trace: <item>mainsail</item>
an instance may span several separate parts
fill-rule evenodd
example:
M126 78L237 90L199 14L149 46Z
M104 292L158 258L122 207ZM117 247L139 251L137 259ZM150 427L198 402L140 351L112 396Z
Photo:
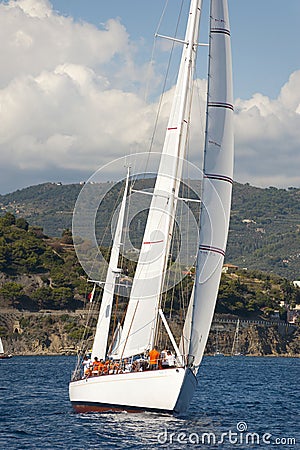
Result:
M192 96L192 84L198 41L198 30L201 10L202 0L192 0L191 5L175 93L168 124L161 159L147 221L139 258L130 296L127 312L124 323L121 342L115 358L126 357L141 353L150 348L154 343L161 292L162 292L172 235L176 208L189 125Z
M4 350L2 340L0 336L0 354L4 354Z
M196 372L202 359L214 312L226 246L229 225L233 170L233 100L229 20L226 0L212 0L211 5L209 65L207 115L202 198L200 221L200 236L199 249L197 261L194 298L192 300L192 312L191 339L189 351L189 361Z

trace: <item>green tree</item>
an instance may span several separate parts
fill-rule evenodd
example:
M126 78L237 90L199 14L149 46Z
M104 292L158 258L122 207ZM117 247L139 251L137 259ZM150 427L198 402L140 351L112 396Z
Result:
M29 223L23 218L18 218L15 223L16 227L17 227L26 231L28 231L29 227Z
M2 219L2 224L6 227L10 226L15 224L16 220L15 216L11 213L6 213Z
M5 271L7 269L9 258L9 250L5 240L3 237L0 237L0 269L1 271Z
M42 286L44 287L37 288L31 295L32 299L35 300L36 303L39 309L52 309L53 305L53 291L50 287L46 286Z
M70 288L64 287L60 287L58 288L54 288L53 291L53 305L55 309L62 309L67 308L71 306L74 299L72 290Z
M6 282L0 289L0 293L4 298L6 300L10 302L12 306L17 307L19 306L22 299L24 295L23 287L21 284L14 282Z

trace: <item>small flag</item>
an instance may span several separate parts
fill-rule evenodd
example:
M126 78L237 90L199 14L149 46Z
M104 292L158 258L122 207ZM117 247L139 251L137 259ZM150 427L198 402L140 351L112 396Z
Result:
M94 297L96 286L96 284L94 284L94 286L92 290L88 295L88 299L90 302L91 304L92 302Z

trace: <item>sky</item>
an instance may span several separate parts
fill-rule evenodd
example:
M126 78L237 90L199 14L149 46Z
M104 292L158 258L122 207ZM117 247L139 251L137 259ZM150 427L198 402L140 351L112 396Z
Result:
M0 0L0 146L0 194L43 182L76 182L87 180L97 169L110 161L134 151L148 151L155 119L160 90L163 82L162 70L166 63L168 45L162 40L156 41L155 63L150 65L154 32L158 29L160 34L172 34L181 0L170 0L164 18L158 26L166 0L112 0L108 2L101 0ZM234 117L235 137L235 180L257 186L300 187L300 70L299 33L300 1L296 0L229 0L233 61L235 109ZM200 86L205 87L205 75L206 67L204 63L197 71ZM168 88L170 95L175 77L170 76ZM204 0L204 14L209 0ZM204 32L199 39L205 41ZM156 144L159 151L161 141Z

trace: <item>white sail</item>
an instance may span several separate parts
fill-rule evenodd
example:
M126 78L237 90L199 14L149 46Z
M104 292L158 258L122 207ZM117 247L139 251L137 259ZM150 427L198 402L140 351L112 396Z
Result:
M118 268L118 264L120 249L122 242L122 236L126 207L126 199L128 190L129 176L129 168L128 171L122 200L114 237L109 264L106 277L101 304L92 351L92 360L96 356L100 359L105 359L110 325L111 316L116 280L120 274L120 269Z
M207 340L214 312L227 241L230 214L233 168L233 103L230 34L227 0L211 0L209 71L206 134L201 214L200 219L200 238L196 272L192 319L191 340L189 354L189 359L196 373L201 361Z
M132 287L130 299L124 323L121 342L116 357L126 357L141 353L152 346L154 341L160 297L162 290L172 236L177 199L179 189L186 143L192 94L191 90L197 46L198 32L202 0L192 0L185 39L173 103L167 128L159 169L151 203L137 267Z
M109 350L108 352L108 356L110 356L113 354L114 354L120 343L121 336L122 332L122 327L119 321L114 332L111 345Z
M2 340L0 336L0 354L4 354L4 350Z

